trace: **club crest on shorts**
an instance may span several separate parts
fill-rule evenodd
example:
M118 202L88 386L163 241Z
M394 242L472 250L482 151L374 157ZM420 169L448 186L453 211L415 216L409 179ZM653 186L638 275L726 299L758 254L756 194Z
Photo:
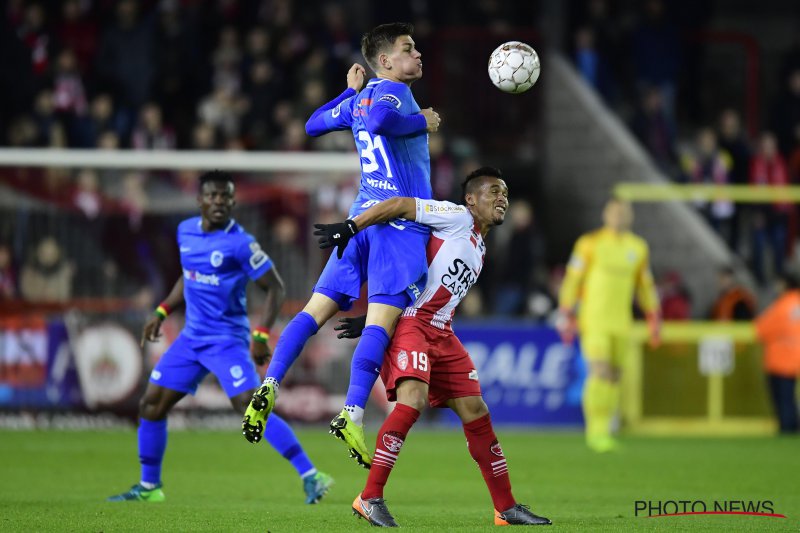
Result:
M504 455L501 447L498 441L495 440L491 445L490 448L491 453L499 457L504 457Z
M223 253L219 251L213 251L211 254L210 258L210 262L213 267L218 267L222 264L224 257Z
M399 452L404 442L402 435L396 432L385 432L382 437L382 441L387 450L391 452L395 453Z
M401 350L397 355L397 364L400 369L404 371L407 368L408 364L408 356L406 352L407 351Z
M235 379L239 379L243 374L243 370L241 366L239 365L235 365L230 368L230 372L231 376Z

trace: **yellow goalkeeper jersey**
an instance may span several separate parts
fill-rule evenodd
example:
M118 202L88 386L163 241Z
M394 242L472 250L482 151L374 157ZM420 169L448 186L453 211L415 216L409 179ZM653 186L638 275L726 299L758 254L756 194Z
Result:
M649 265L649 249L645 240L630 232L619 233L603 228L581 236L575 245L559 295L559 304L561 308L573 309L578 302L578 324L581 331L625 332L631 326L634 294L644 312L658 311L659 302Z

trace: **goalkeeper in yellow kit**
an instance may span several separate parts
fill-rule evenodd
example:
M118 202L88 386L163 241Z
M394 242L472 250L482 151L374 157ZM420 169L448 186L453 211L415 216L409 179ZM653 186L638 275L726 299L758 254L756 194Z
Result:
M583 396L583 408L586 427L586 440L589 447L598 452L612 451L617 445L611 434L611 421L619 406L620 377L628 347L634 295L649 321L651 344L659 344L660 306L649 264L649 252L647 243L629 230L633 220L632 208L626 201L610 200L603 210L604 227L580 236L575 245L559 295L560 314L557 326L564 342L572 343L577 330L580 334L581 349L589 368Z

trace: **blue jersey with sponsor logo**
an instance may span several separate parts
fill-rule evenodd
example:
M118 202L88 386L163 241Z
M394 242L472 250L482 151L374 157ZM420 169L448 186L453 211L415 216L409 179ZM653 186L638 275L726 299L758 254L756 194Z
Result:
M362 173L358 195L349 213L351 218L378 202L396 196L430 199L432 195L430 180L430 159L428 143L428 134L424 128L406 135L378 135L369 131L366 124L369 114L381 106L386 106L403 115L415 115L420 112L420 108L407 85L380 78L376 78L369 81L362 91L329 110L320 117L329 131L351 128L361 160ZM427 234L428 228L409 220L402 225Z
M201 217L194 217L181 222L178 227L177 236L184 281L184 296L186 304L186 317L183 335L195 339L219 339L234 336L249 340L249 325L246 306L245 291L248 281L258 279L272 268L272 261L252 236L232 219L225 229L209 232L203 232Z

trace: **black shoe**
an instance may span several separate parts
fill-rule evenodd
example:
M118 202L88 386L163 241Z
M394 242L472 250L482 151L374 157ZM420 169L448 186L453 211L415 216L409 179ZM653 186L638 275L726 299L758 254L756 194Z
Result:
M527 505L517 504L514 507L502 512L495 511L495 516L494 521L495 525L551 525L552 523L549 519L535 515Z
M399 527L390 513L383 498L374 498L366 500L362 499L360 493L354 501L352 506L353 514L365 519L373 526L382 527Z

